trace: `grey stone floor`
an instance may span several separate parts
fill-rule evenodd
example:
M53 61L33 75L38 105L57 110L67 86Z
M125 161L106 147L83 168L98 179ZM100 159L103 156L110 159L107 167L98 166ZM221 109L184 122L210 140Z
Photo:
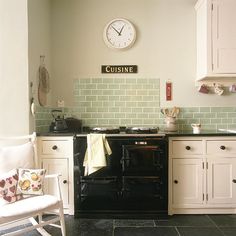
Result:
M66 215L65 218L66 222L67 236L138 236L223 236L236 236L236 215L177 215L165 217L160 217L156 219L116 219L74 219L74 217ZM60 230L48 226L47 230L51 235L60 236ZM38 236L39 234L33 231L23 236ZM0 236L5 232L1 231Z

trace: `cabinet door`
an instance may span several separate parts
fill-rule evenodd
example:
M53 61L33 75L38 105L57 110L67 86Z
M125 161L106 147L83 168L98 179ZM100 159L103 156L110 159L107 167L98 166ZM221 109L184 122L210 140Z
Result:
M60 185L62 194L63 204L65 208L68 207L69 201L69 195L68 176L68 159L43 159L43 169L44 167L47 171L46 174L61 174L60 181ZM54 180L52 179L45 181L45 188L47 193L53 194L57 191Z
M207 180L208 186L208 203L219 204L225 204L236 203L236 158L219 158L217 159L209 160L208 163Z
M204 176L203 163L202 159L173 159L173 168L172 191L172 201L173 207L190 207L187 205L199 204L203 204L203 182Z
M212 19L212 43L213 69L213 73L228 73L226 74L236 73L236 28L234 22L236 22L236 0L213 0Z

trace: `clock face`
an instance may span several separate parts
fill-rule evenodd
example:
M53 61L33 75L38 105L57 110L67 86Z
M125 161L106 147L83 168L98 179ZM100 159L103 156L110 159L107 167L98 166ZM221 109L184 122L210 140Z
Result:
M135 41L136 37L136 32L134 27L132 23L125 19L114 19L107 24L104 30L104 41L108 47L116 49L124 49L129 47L132 46Z

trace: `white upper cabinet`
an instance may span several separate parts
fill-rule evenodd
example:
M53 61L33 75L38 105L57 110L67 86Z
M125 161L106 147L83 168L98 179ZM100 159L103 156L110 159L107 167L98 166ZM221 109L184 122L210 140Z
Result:
M236 19L236 0L199 0L195 6L197 18L197 80L217 77L218 78L236 78L236 29L235 25Z

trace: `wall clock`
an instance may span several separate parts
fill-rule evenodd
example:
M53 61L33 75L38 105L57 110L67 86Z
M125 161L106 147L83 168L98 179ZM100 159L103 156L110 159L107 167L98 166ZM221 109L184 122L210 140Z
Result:
M134 25L129 21L125 19L121 18L117 18L112 20L105 26L103 36L105 44L109 47L115 49L126 49L130 47L134 44L136 37L136 31Z

